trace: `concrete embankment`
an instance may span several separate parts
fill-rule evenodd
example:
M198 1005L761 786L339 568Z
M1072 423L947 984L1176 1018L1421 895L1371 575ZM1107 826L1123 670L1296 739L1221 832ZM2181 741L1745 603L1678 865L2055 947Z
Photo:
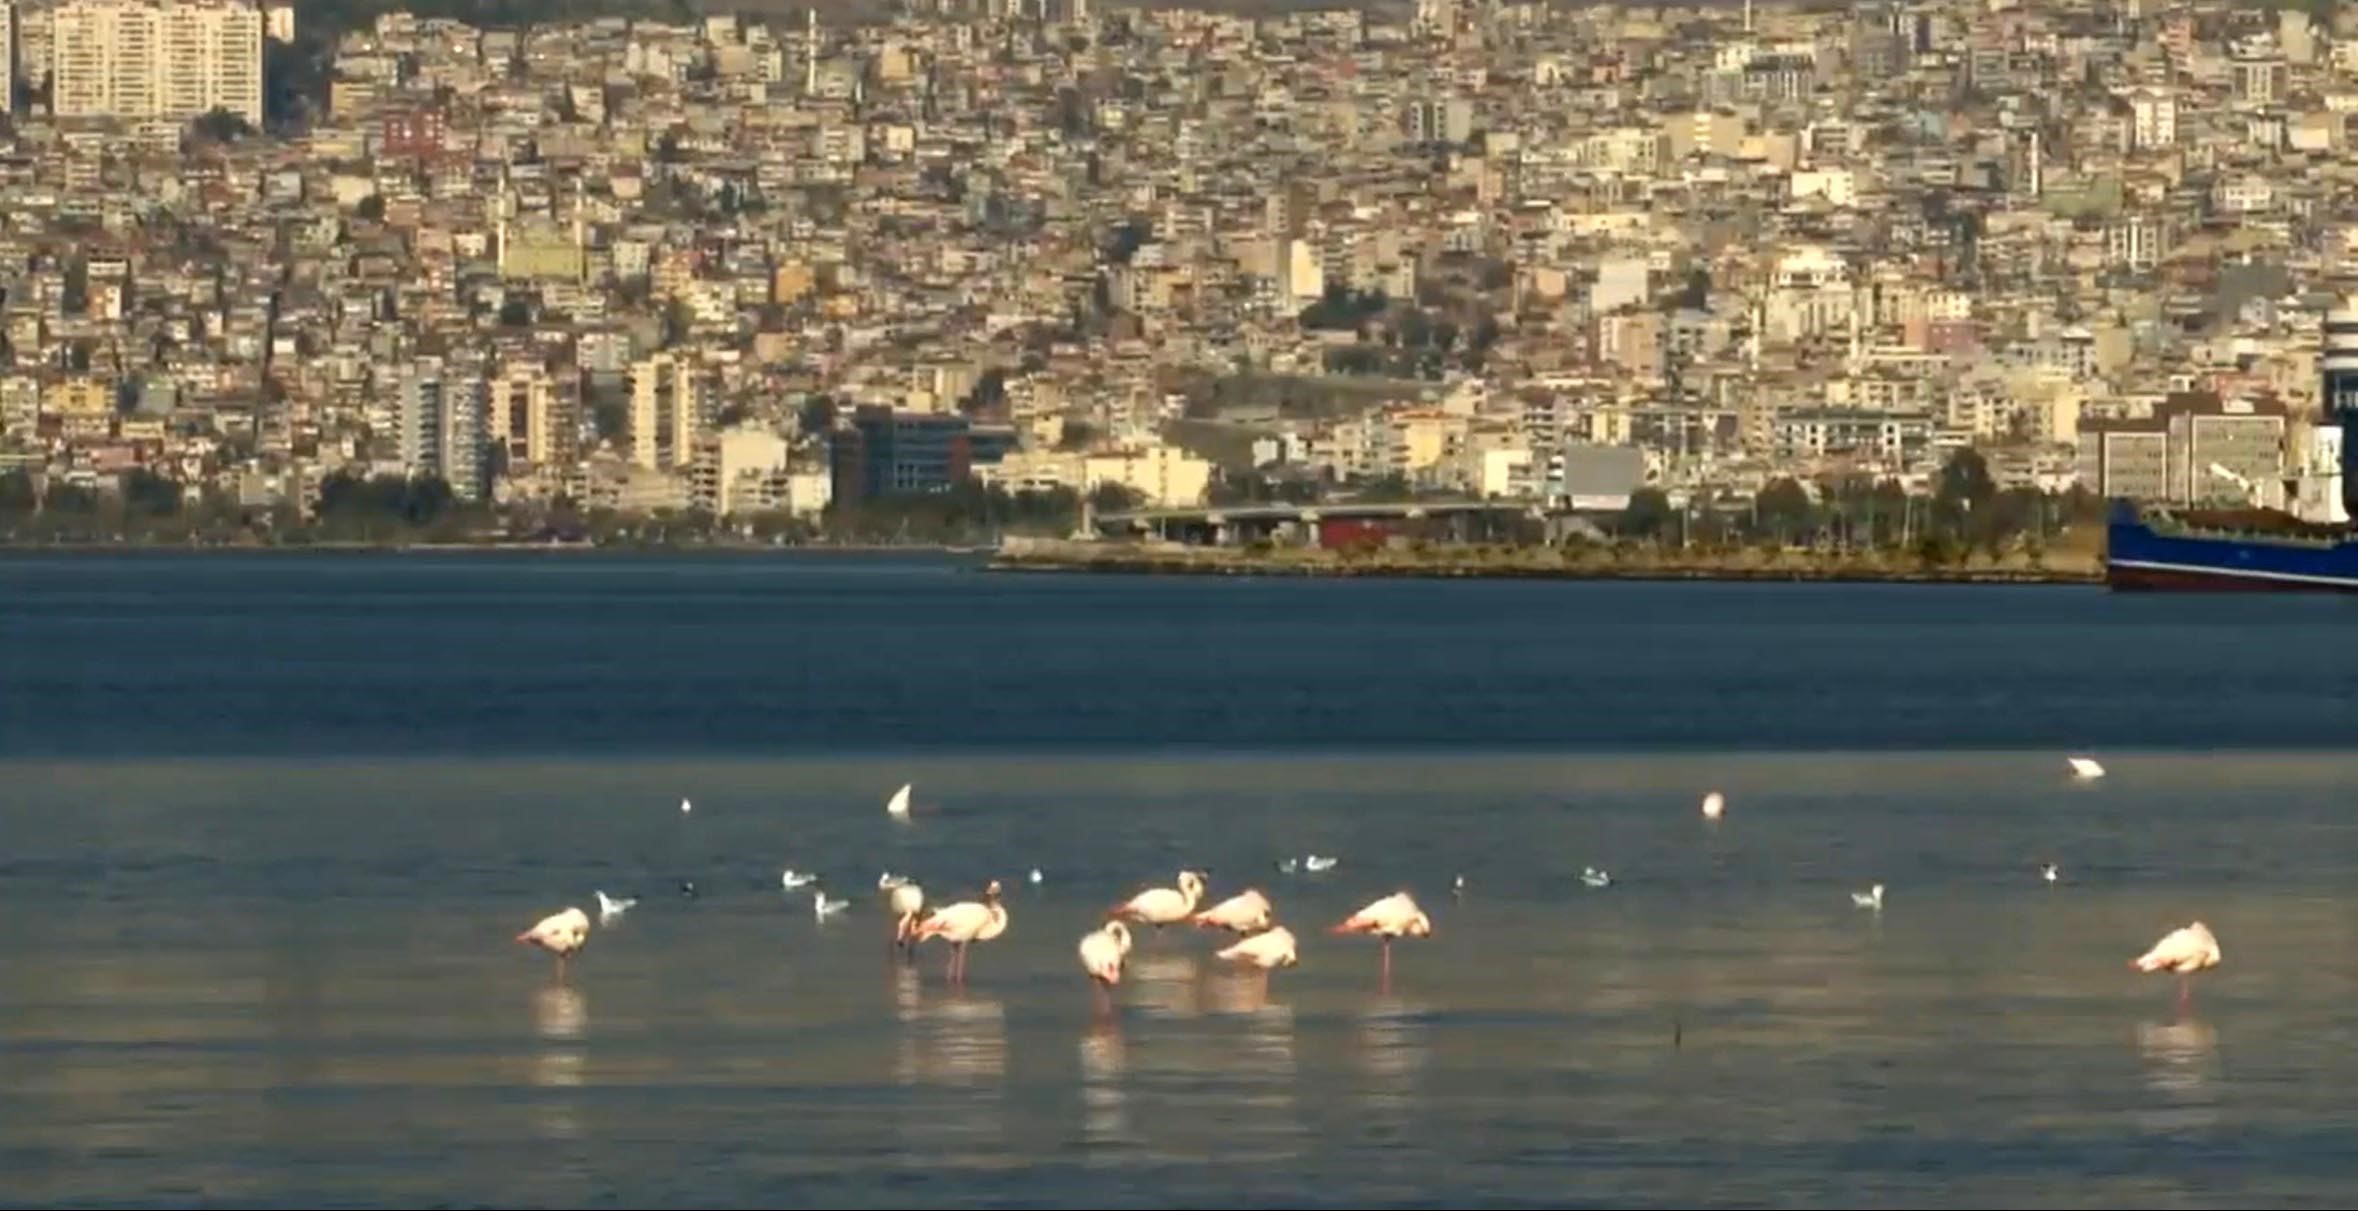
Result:
M1960 584L2102 584L2101 562L2083 555L2048 560L2040 567L2019 560L1998 564L1927 566L1916 560L1788 552L1740 552L1704 557L1646 550L1434 547L1418 550L1335 551L1315 549L1238 549L1116 542L1009 541L988 563L988 570L1006 572L1082 572L1157 575L1395 578L1741 581Z

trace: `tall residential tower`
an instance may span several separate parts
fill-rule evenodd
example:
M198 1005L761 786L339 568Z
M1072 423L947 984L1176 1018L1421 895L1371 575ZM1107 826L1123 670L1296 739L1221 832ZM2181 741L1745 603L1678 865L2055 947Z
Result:
M186 121L218 108L259 127L263 121L262 11L256 4L237 0L65 0L52 12L52 109L59 118L100 117Z

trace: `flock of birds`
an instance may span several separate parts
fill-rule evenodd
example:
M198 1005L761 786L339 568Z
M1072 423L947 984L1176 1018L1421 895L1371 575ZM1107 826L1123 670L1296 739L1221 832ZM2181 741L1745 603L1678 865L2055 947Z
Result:
M1133 943L1132 926L1166 927L1184 925L1224 932L1236 940L1216 952L1215 958L1266 973L1299 963L1296 935L1277 921L1273 902L1259 889L1248 888L1206 907L1207 875L1200 870L1180 870L1171 886L1149 888L1112 907L1101 924L1081 937L1075 949L1081 969L1095 986L1100 1011L1111 1012L1111 989L1120 983ZM964 981L969 946L998 939L1010 926L999 880L988 881L979 898L932 908L920 884L887 871L877 879L892 919L891 945L896 953L909 958L923 942L937 940L948 945L947 975L956 984ZM1372 936L1381 942L1382 979L1389 986L1392 943L1397 939L1431 937L1433 923L1405 888L1375 900L1331 927L1333 934ZM2191 997L2191 977L2219 965L2223 955L2214 933L2199 919L2167 934L2129 965L2140 972L2178 975L2181 1006ZM562 981L567 961L586 947L592 927L588 913L571 906L542 919L514 939L551 953ZM850 906L848 900L828 897L813 874L787 869L780 878L786 893L810 889L814 915L822 923ZM1340 864L1333 856L1309 855L1277 862L1279 873L1325 873ZM597 890L600 924L612 923L638 902ZM1851 896L1856 907L1877 913L1884 908L1886 887L1879 882ZM2091 757L2067 758L2074 777L2088 781L2106 776L2103 766ZM905 785L887 800L886 813L896 819L910 818L912 787ZM1712 790L1700 803L1706 821L1720 821L1728 810L1725 794ZM1590 866L1580 876L1584 885L1599 890L1612 885L1609 872ZM2061 868L2049 861L2039 868L2046 883L2058 882ZM1454 879L1453 894L1464 895L1464 875ZM1033 868L1028 881L1039 885L1044 873ZM695 895L693 882L682 882L682 894ZM692 802L682 799L682 814L693 812Z

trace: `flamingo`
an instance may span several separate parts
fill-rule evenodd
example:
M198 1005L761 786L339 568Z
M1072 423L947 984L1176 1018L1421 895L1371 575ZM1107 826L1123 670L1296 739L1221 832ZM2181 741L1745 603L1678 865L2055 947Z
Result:
M1706 820L1716 821L1722 818L1726 809L1726 798L1721 792L1714 790L1704 797L1701 804L1702 815Z
M1111 910L1110 917L1154 925L1159 932L1165 926L1184 921L1194 912L1204 893L1205 887L1203 874L1190 870L1181 870L1176 877L1177 891L1170 888L1150 888Z
M1397 937L1429 937L1432 932L1431 922L1409 893L1404 890L1374 901L1332 928L1334 934L1373 934L1382 940L1383 978L1388 985L1391 966L1391 943Z
M580 908L569 907L538 922L530 929L516 935L515 941L540 947L555 956L557 977L563 979L568 958L585 947L590 931L590 919Z
M1242 939L1218 952L1215 957L1221 960L1253 966L1265 971L1275 968L1295 966L1298 961L1295 935L1283 926L1276 926Z
M1111 988L1120 982L1124 965L1131 946L1131 939L1127 925L1118 920L1111 920L1081 938L1077 950L1081 966L1094 982L1101 1010L1111 1013Z
M949 966L949 978L954 982L963 983L967 948L972 942L994 940L1006 931L1009 921L1007 909L1000 901L1001 885L995 878L986 885L981 902L968 901L950 904L936 910L911 932L911 945L937 936L953 945Z
M2206 925L2198 920L2165 935L2145 954L2131 961L2133 969L2145 973L2169 972L2179 976L2181 1010L2188 1003L2191 993L2191 979L2196 973L2219 966L2223 957L2218 941Z
M893 938L894 950L914 947L918 916L925 904L925 895L920 885L901 878L891 885L888 895L888 906L895 919Z
M1270 927L1273 910L1269 900L1257 889L1247 889L1193 915L1192 920L1199 928L1219 928L1241 935L1256 933Z

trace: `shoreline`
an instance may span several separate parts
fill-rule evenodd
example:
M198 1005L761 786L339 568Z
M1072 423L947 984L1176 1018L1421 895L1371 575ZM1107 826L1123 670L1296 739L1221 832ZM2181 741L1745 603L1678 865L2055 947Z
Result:
M994 548L984 544L958 546L917 544L731 544L665 545L505 542L422 542L404 543L352 541L270 544L136 542L132 543L0 543L0 559L31 555L146 555L150 554L257 555L350 554L574 554L605 557L696 554L740 556L819 554L862 555L899 554L970 558L990 554Z
M2102 565L2041 567L2015 566L1946 567L1886 566L1850 561L1759 563L1730 561L1551 561L1473 554L1378 554L1346 558L1325 553L1276 554L1196 548L1152 549L1131 546L1084 549L1081 544L1063 544L1046 549L1030 546L1004 548L985 564L984 571L1023 574L1063 573L1252 578L1691 581L1871 584L2068 586L2101 587L2107 582Z

